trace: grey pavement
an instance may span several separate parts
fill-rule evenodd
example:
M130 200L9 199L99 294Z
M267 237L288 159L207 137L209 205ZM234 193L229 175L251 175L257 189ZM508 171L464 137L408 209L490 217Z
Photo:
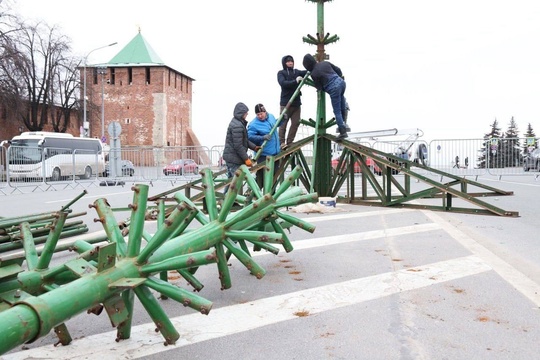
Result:
M131 339L116 342L114 330L105 314L99 316L82 314L66 322L74 341L68 346L53 346L57 338L52 334L10 352L3 359L53 358L58 359L136 359L188 358L193 359L502 359L536 359L540 349L540 251L538 245L538 212L540 201L540 184L530 177L517 177L485 178L478 181L497 188L514 191L514 196L491 197L484 200L504 209L520 212L517 218L347 205L340 204L321 213L289 213L313 223L317 227L313 234L293 227L289 235L295 249L290 254L282 250L277 256L262 251L254 253L254 260L266 269L266 275L258 280L236 260L231 259L229 266L233 283L231 289L221 290L216 267L211 265L201 268L196 277L206 285L199 294L214 303L210 315L202 315L171 300L159 300L181 335L176 345L166 346L145 311L137 302ZM28 209L56 210L79 193L80 189L0 197L0 216L28 213ZM85 219L94 219L87 204L99 197L106 197L112 207L124 207L131 201L131 192L128 187L94 188L74 206L74 211L90 211ZM171 279L178 286L189 288L182 279ZM91 222L91 231L99 231L100 224ZM151 188L150 195L160 192L162 188ZM128 213L119 213L122 220Z

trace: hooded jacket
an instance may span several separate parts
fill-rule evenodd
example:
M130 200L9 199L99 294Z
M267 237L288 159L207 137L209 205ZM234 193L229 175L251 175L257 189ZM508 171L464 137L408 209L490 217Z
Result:
M299 70L294 68L288 68L285 61L288 57L292 58L294 63L294 58L290 55L284 55L281 61L282 65L282 70L278 71L277 76L277 80L281 88L280 106L286 106L298 86L296 79L299 76L304 77L308 71L303 70ZM291 104L292 107L301 107L301 92L293 101Z
M342 72L340 68L327 61L317 62L315 58L310 54L306 54L303 59L303 65L307 70L311 72L311 77L314 83L314 86L319 90L324 90L325 86L334 78L343 76Z
M235 105L233 113L233 117L230 122L227 131L224 150L223 153L223 159L226 163L237 164L243 164L248 158L248 149L255 150L255 144L248 140L247 131L247 122L242 116L250 110L248 108L244 103L240 102Z

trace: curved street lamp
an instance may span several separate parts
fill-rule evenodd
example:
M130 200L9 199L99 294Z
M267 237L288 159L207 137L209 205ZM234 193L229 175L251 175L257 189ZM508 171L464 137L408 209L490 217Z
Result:
M87 64L87 60L90 54L95 51L108 47L118 44L115 42L110 44L96 48L87 53L87 54L84 59L84 73L83 78L84 76L83 84L84 82L83 97L83 129L87 129L88 131L88 136L89 134L89 125L87 119L87 104L86 106L87 100L87 82L86 78L87 78L86 70Z

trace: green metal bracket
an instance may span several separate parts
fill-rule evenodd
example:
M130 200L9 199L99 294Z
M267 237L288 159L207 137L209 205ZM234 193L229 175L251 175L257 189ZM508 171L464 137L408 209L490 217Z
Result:
M130 314L122 297L118 294L114 294L114 295L107 299L103 304L108 315L112 325L116 327L127 320L130 316Z
M83 259L77 259L69 261L65 265L65 267L74 274L79 277L81 277L85 275L97 272L97 268L90 264L90 263Z
M101 272L111 268L115 266L117 253L116 252L116 245L113 243L100 247L98 255L98 259L97 272Z

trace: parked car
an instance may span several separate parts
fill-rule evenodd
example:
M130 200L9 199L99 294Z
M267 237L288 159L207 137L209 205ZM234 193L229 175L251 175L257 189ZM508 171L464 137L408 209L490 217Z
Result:
M172 162L168 165L163 168L163 172L165 176L172 175L178 175L191 174L197 174L199 170L199 165L192 159L177 159Z
M122 176L133 176L135 171L135 170L134 166L132 162L128 160L121 160L121 172ZM110 174L110 166L108 161L105 165L104 173L104 177L108 177ZM116 175L120 176L120 173Z
M378 165L371 158L367 158L366 161L366 165L371 168L374 173L378 175L382 175L382 171ZM355 161L354 166L354 172L357 173L361 173L361 167L359 163ZM336 158L331 160L331 165L334 170L336 169L338 165L339 159Z
M525 156L523 160L523 165L524 171L528 171L531 169L540 170L540 148L537 148Z

